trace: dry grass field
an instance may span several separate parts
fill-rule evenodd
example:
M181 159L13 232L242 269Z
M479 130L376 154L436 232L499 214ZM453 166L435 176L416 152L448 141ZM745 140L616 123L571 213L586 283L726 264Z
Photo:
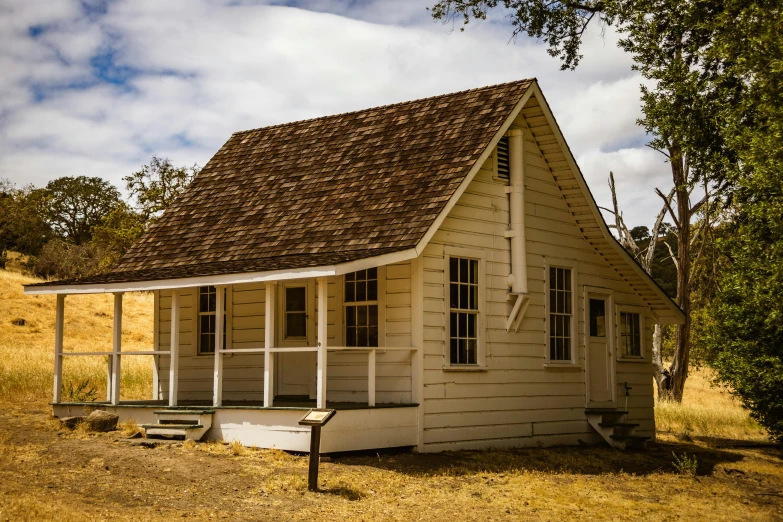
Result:
M664 520L783 520L783 451L765 441L764 433L723 390L711 388L706 371L695 372L688 382L684 405L660 404L656 409L659 438L646 452L622 452L603 447L577 447L507 451L465 452L424 455L396 452L335 455L321 465L321 493L306 492L307 457L220 443L152 443L126 439L133 426L106 435L64 430L48 415L51 386L54 297L23 297L20 284L33 280L14 273L0 271L0 520L166 520L174 518L265 520ZM109 296L69 296L66 300L65 351L105 351L111 344L111 300ZM151 349L152 296L130 294L125 296L123 342L129 350ZM66 385L89 379L100 400L105 394L106 363L103 357L67 357L63 375ZM152 379L148 357L128 357L123 362L123 398L148 398Z
M24 296L22 285L37 281L18 273L0 270L0 401L22 402L45 402L51 399L52 383L55 296ZM65 313L64 352L91 352L111 350L113 303L111 294L96 295L73 295L66 298ZM123 349L130 351L152 350L153 301L152 294L125 294L123 302ZM105 356L64 357L63 372L64 396L68 396L68 390L87 380L99 399L106 397L107 361ZM152 362L150 356L123 357L121 390L124 399L142 399L151 397L152 381Z

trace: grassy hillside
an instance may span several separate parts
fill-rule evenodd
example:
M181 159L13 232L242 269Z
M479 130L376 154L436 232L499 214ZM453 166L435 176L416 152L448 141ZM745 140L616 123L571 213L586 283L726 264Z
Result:
M0 270L0 401L12 403L46 402L51 400L52 384L55 301L55 296L24 296L22 285L38 281L11 271ZM73 295L66 298L65 311L64 352L111 351L113 299L111 294L95 295ZM123 302L123 350L152 350L153 312L153 298L151 294L125 294ZM107 363L105 356L64 357L63 378L66 396L71 387L85 380L96 389L97 399L102 400L106 395ZM152 383L152 358L148 356L129 356L122 359L122 378L121 389L123 399L150 398Z

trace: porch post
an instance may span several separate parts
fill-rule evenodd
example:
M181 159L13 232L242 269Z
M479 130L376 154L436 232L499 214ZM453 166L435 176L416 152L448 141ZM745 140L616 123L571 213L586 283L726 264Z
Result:
M264 407L272 407L274 394L274 367L275 359L274 352L269 351L274 347L275 331L275 316L276 282L272 281L268 281L265 285L266 292L265 305L265 331L264 374Z
M56 294L56 301L55 335L54 352L54 373L53 396L53 403L61 403L62 383L62 363L63 341L64 319L64 306L65 294Z
M328 294L326 277L319 277L317 280L317 288L318 296L317 304L318 308L317 313L317 396L317 408L326 408L326 391L327 369L327 312L328 306L327 302Z
M223 337L225 318L224 312L225 304L225 285L216 285L216 292L215 349L213 400L213 404L216 408L222 405L223 371L223 355L222 351L224 348Z
M173 288L171 300L171 316L170 339L170 357L169 380L169 406L176 406L178 398L178 377L179 355L180 319L180 291Z
M119 404L120 398L121 359L120 355L121 351L122 321L122 306L123 292L118 292L114 294L114 313L113 336L113 349L111 371L111 396L110 400L111 404L115 405Z
M374 407L376 403L376 350L372 349L369 353L368 362L368 407Z

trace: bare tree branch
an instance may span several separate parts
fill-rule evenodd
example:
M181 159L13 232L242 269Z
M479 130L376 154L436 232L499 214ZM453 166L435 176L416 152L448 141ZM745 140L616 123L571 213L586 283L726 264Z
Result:
M658 195L663 199L668 210L678 230L682 228L680 222L676 216L674 210L672 209L671 202L660 190L656 188L655 190Z

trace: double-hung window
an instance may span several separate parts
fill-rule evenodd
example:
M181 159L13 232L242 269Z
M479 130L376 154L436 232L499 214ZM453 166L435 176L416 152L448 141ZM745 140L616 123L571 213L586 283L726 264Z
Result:
M344 275L344 284L345 345L349 347L379 347L378 281L378 268L371 268Z
M620 351L621 357L628 358L642 358L642 322L640 313L636 313L624 311L620 311L619 318L619 331Z
M572 269L560 267L549 267L549 299L548 303L549 309L549 360L555 362L569 362L573 361L574 339L574 334L572 330L573 318Z
M478 365L479 301L479 260L457 257L449 257L449 362L451 366L464 365Z
M199 288L198 311L198 354L214 354L215 350L216 316L217 291L215 286L204 286ZM226 289L224 289L224 307L223 312L224 316L223 327L223 346L226 347L226 323L225 319L226 301Z

